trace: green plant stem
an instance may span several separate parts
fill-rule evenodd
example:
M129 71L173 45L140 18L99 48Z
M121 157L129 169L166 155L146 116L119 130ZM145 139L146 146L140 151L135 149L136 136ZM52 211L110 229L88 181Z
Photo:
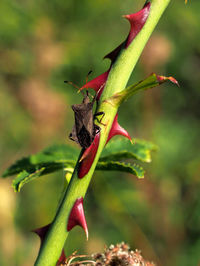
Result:
M57 213L42 245L37 259L34 265L41 266L54 266L58 260L68 235L67 228L68 219L72 208L77 198L83 197L84 198L99 158L107 139L107 137L118 108L117 106L113 106L108 102L105 101L115 93L123 91L142 51L161 16L171 0L151 0L151 8L149 16L143 28L132 42L127 49L123 49L116 61L113 65L108 77L106 84L98 105L97 111L102 111L106 114L101 122L107 126L100 125L101 129L99 147L93 163L87 175L80 180L77 175L77 171L79 162L78 160L71 180L66 190L62 201L57 211ZM80 159L82 152L79 158Z

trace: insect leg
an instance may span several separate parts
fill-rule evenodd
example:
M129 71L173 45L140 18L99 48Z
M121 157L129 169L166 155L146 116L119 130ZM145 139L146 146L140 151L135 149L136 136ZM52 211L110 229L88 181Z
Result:
M72 131L69 135L69 139L72 139L70 140L77 142L75 143L79 143L78 140L76 132L76 129L75 124L72 129Z
M75 141L75 139L73 137L72 133L69 134L69 139L72 139L70 140Z
M103 112L98 112L94 114L94 118L96 118L98 122L102 125L107 126L105 124L101 122L103 118L105 115L105 113ZM99 116L103 116L99 119L97 117Z
M87 75L86 78L86 84L88 81L89 76L92 72L92 70L90 70Z
M95 124L94 125L94 133L95 135L99 133L101 129L100 128L100 127Z

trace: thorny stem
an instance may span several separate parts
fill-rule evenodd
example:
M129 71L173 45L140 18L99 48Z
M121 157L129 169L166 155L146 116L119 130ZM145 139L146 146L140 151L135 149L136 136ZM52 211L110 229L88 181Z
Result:
M62 201L57 211L56 215L52 224L41 247L38 257L35 263L36 266L55 266L58 260L68 235L67 226L69 215L74 204L77 198L83 197L84 198L99 158L107 139L108 134L117 111L117 107L113 106L109 103L105 101L115 93L122 91L125 87L132 72L141 54L144 47L153 31L161 16L169 4L170 0L151 0L151 8L149 16L144 26L134 40L128 47L129 48L123 50L113 65L97 108L97 112L103 111L105 114L102 121L106 126L99 124L101 128L101 132L99 146L93 163L87 175L80 179L77 175L77 171L82 152L80 155L73 173L72 178L66 190Z

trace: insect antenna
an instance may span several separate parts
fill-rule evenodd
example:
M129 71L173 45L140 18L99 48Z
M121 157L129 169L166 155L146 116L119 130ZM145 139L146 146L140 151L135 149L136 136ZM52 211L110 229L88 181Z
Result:
M67 81L67 80L63 82L69 84L78 89L78 93L81 92L83 95L84 96L85 95L83 91L80 91L80 88L79 86L74 83L70 81Z
M85 86L88 82L89 76L92 72L92 70L90 70L86 76L86 80L84 85L80 88L79 87L79 91L83 91L80 89ZM87 88L86 87L86 89L87 89Z
M96 96L92 96L93 98L92 102L94 103L97 99L100 92L105 85L105 83L103 83L98 90L95 95Z
M89 76L92 72L92 70L90 70L87 75L86 78L86 80L85 84L87 84L89 77ZM89 96L89 95L93 97L89 92L87 87L86 89L86 95ZM77 92L80 92L84 95L83 91L79 88L79 91Z
M85 95L84 93L81 89L80 91L80 87L74 83L70 81L65 80L64 83L65 83L69 84L78 89L78 93L81 92L84 97ZM92 70L90 70L87 75L86 77L86 81L85 84L87 84L89 76L92 72ZM90 95L88 91L88 89L86 89L86 95L89 96Z
M79 89L79 86L74 83L70 81L65 80L64 83L65 83L69 84L78 89Z
M89 77L92 72L92 70L90 70L87 75L86 78L86 84L88 81Z

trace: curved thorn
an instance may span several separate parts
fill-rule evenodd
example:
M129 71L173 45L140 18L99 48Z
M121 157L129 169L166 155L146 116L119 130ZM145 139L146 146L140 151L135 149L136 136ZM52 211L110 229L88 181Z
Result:
M79 178L83 178L88 172L89 171L92 164L96 155L97 149L98 149L100 136L100 131L95 137L93 142L92 143L84 152L79 162L80 162L78 172L78 176Z
M133 145L133 142L129 134L124 128L119 125L118 120L118 114L116 114L115 119L114 117L113 123L108 136L106 144L107 143L108 143L109 140L116 135L121 135L129 139Z
M81 226L85 232L87 241L88 239L88 230L86 221L84 213L83 204L83 198L78 198L74 204L71 211L68 222L67 226L67 230L69 231L74 227L77 225Z

